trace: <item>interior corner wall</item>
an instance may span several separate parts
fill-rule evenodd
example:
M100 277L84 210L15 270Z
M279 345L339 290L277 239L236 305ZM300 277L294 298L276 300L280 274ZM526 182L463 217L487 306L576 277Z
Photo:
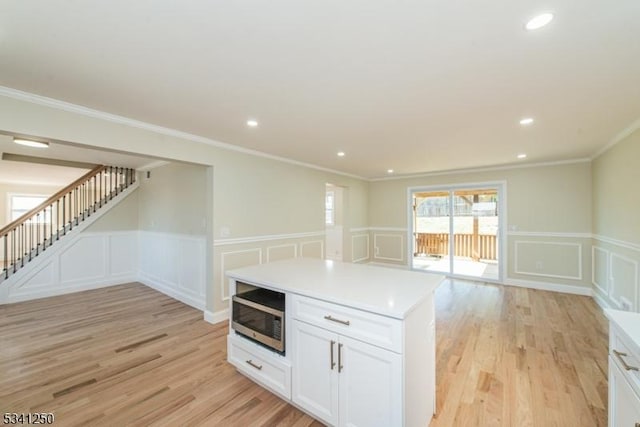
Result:
M408 265L411 254L407 254L408 224L408 188L413 187L443 186L492 182L506 182L506 223L503 228L507 235L507 249L501 253L506 256L507 270L506 283L550 289L563 290L586 294L590 292L591 180L591 167L588 161L579 162L515 168L498 168L475 172L436 174L400 179L389 179L371 182L369 197L369 215L371 248L373 261ZM521 250L518 256L516 246L521 249L525 246L535 249L531 253L545 253L535 248L547 247L566 248L561 258L551 258L533 271L528 270L529 260L524 259Z
M640 200L636 187L640 180L640 129L634 132L593 160L592 167L593 214L593 244L592 255L593 261L592 280L594 297L601 305L619 309L629 309L633 311L640 311L640 291L639 276L640 254Z

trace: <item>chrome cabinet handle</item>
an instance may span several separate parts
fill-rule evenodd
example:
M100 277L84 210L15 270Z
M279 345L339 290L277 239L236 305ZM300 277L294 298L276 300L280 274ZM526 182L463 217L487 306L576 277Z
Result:
M334 322L346 325L347 326L351 325L350 324L350 321L346 320L343 320L335 318L330 315L326 315L325 317L324 315L324 319Z
M247 360L246 363L251 366L258 370L262 370L263 367L264 366L255 364L252 360Z
M339 374L341 372L343 368L342 361L342 356L341 356L343 344L339 342L338 347L338 370Z
M336 364L335 365L334 358L334 347L336 342L333 340L331 340L330 345L330 369L333 370Z
M614 349L612 351L617 358L619 359L623 366L625 370L629 371L630 370L639 371L639 368L634 366L628 365L624 359L622 358L628 356L626 353L620 352ZM636 423L636 427L640 427L640 423Z

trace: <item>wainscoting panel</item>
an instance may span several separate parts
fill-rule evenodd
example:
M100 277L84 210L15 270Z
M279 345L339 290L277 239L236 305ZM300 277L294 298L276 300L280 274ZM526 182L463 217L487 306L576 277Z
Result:
M108 250L110 262L108 266L110 276L114 277L121 276L131 276L137 274L138 264L138 254L137 233L132 232L130 233L108 235Z
M213 310L205 312L205 320L212 322L224 320L228 316L229 302L229 284L226 275L227 271L247 266L301 257L309 257L320 258L324 256L324 232L315 232L235 238L231 239L220 239L214 242L213 246L214 252L213 273L214 281L212 289Z
M252 248L248 249L223 252L220 255L220 269L221 299L225 301L229 300L229 291L228 282L226 279L226 271L250 265L262 264L262 248Z
M514 259L514 267L515 273L533 276L578 280L582 280L582 245L578 243L554 242L532 241L526 241L520 240L515 242Z
M206 296L205 281L205 257L204 257L206 241L203 237L198 239L180 239L177 246L180 251L180 262L178 270L179 274L178 279L179 288L187 294L204 302Z
M369 251L370 241L368 234L359 234L352 236L352 262L356 263L359 262L368 261L370 257Z
M401 234L374 233L374 259L381 260L403 262L404 260L404 236Z
M312 241L302 242L300 245L300 252L302 257L309 258L324 258L324 242L320 240Z
M296 258L298 250L297 245L293 243L287 244L272 246L268 246L266 249L266 262L269 262L294 258Z
M608 295L609 291L609 252L606 250L596 246L592 246L592 283L597 291L604 295Z
M610 260L610 288L609 296L612 302L616 304L618 308L623 308L623 298L631 305L631 311L638 311L638 304L637 300L638 296L638 262L634 260L615 253L611 253Z
M0 294L0 304L41 298L135 281L136 275L135 267L137 263L138 241L138 231L121 231L117 232L81 232L67 237L39 255L40 259L26 266L4 282Z
M143 283L196 308L203 310L205 306L206 292L206 268L205 249L206 241L205 237L179 234L140 231L139 254L140 258L139 269L139 279Z
M63 285L96 280L106 276L108 259L106 249L107 240L105 235L93 234L91 235L82 235L76 240L75 244L62 251L60 258L60 281Z

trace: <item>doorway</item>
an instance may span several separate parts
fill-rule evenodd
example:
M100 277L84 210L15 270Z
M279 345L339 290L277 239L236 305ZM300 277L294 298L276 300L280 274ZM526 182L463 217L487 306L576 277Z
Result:
M412 259L411 264L412 269L441 273L452 276L491 281L502 281L502 226L504 213L503 192L504 183L492 184L440 187L427 187L410 189L411 225L410 235Z
M341 261L343 260L343 223L344 209L344 188L327 183L325 194L325 254L326 259Z

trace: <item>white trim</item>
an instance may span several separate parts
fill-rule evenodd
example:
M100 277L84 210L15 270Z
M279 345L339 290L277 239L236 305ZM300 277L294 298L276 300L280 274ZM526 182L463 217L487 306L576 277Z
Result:
M596 303L597 304L603 309L616 309L619 307L615 307L611 305L608 301L601 296L596 293L595 292L592 296L592 297Z
M270 251L273 249L288 247L293 247L293 258L297 258L298 256L298 251L297 244L293 243L289 244L285 244L272 246L268 246L266 249L267 254L266 255L266 262L269 263L270 261Z
M190 295L179 290L174 287L166 285L162 283L142 272L139 272L137 281L157 291L184 303L201 311L204 310L204 301L197 299Z
M366 232L370 231L370 227L358 227L354 228L350 228L349 231L349 232L353 233Z
M614 252L610 252L609 265L609 280L610 278L609 294L608 295L610 300L620 308L622 307L621 301L615 297L615 286L616 284L613 275L614 270L613 265L613 261L614 257L618 258L632 265L634 270L633 293L634 291L632 304L633 304L632 310L636 311L638 304L638 261L619 254ZM619 296L624 297L623 294Z
M374 259L394 261L402 262L404 259L404 236L401 234L390 234L374 233L374 248L377 250L374 250L374 256L373 254ZM387 257L383 257L378 255L378 247L377 238L380 237L394 237L400 239L400 258Z
M470 173L474 173L515 169L521 169L537 167L556 166L570 164L591 162L591 158L579 158L569 160L523 164L516 164L500 166L491 166L466 169L457 169L435 172L420 173L416 174L398 175L391 177L384 177L367 179L371 182L396 180L409 179L438 176L455 175Z
M223 302L229 300L230 296L228 295L225 296L225 288L229 288L224 286L226 279L225 281L226 272L224 264L225 256L243 253L256 252L258 253L258 264L262 264L263 262L262 248L253 248L249 249L241 250L220 253L220 262L221 284L221 298Z
M612 140L599 150L594 153L591 157L592 160L600 156L626 138L632 134L637 130L640 129L640 118L639 118L633 122L613 137Z
M595 288L601 293L608 296L609 270L610 253L608 250L601 248L597 246L592 246L592 258L591 262L592 268L592 283ZM596 251L602 251L605 255L605 279L606 281L604 289L600 284L596 282L595 267L596 263L595 262L596 255L595 254Z
M624 248L634 250L640 252L640 244L625 241L607 237L602 235L594 234L593 233L592 238L600 241L618 246Z
M265 158L334 174L363 180L367 178L323 167L242 147L218 141L208 138L136 120L125 117L50 98L21 91L8 87L0 86L0 96L4 96L19 100L57 109L118 124L124 125L194 142L205 144L219 148Z
M351 253L352 262L355 263L370 259L370 253L369 249L370 243L369 234L360 234L358 235L352 235L351 240L352 238L352 255ZM366 256L361 258L355 259L354 256L354 243L356 238L364 238L362 237L366 238Z
M142 229L136 230L142 234L153 235L163 237L179 238L185 240L198 241L202 241L206 240L206 235L174 233L159 231L151 231Z
M403 233L409 230L405 227L369 227L368 230L373 232L380 231L395 232L399 232Z
M532 276L556 278L575 280L582 280L582 245L577 243L561 242L526 241L516 241L514 244L514 273ZM554 245L561 246L574 246L578 247L578 276L572 276L549 274L524 271L518 269L518 245L520 244Z
M228 321L229 317L229 309L228 308L214 312L208 310L204 310L204 320L209 323L216 324L224 321Z
M546 237L569 238L583 238L585 239L592 238L592 233L564 232L550 232L528 231L509 231L507 236L528 237Z
M298 239L310 237L317 237L325 235L325 231L318 231L316 232L311 232L295 233L283 234L269 235L255 236L236 238L214 239L214 246L236 245L237 244L253 243L267 241L275 240Z
M582 286L542 282L508 278L503 284L506 286L513 286L550 291L587 296L593 296L592 288Z

